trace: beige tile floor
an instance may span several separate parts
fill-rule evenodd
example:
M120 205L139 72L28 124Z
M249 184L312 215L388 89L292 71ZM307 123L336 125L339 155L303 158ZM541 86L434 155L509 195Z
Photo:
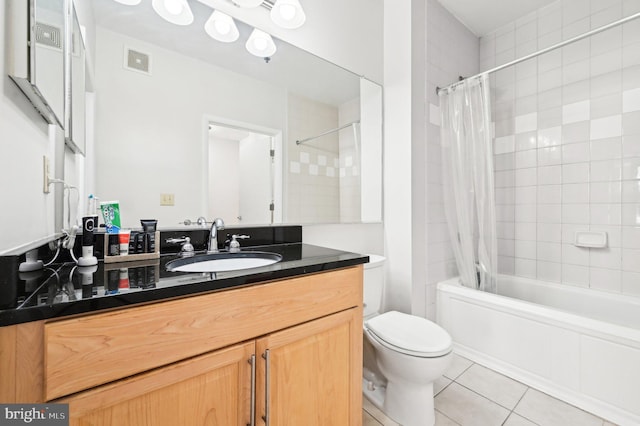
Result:
M436 381L434 388L436 415L436 426L572 426L616 426L609 422L482 366L455 354L452 364L443 377ZM399 426L391 420L364 398L363 403L363 426Z

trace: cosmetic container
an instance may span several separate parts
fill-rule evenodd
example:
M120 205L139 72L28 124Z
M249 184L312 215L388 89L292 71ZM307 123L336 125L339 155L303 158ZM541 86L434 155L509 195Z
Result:
M129 254L129 250L130 230L120 230L119 234L118 232L120 247L120 255L127 255Z

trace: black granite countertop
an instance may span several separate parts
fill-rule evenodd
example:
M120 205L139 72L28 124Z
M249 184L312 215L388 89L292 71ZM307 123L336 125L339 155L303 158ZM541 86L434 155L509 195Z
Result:
M281 254L283 258L280 262L267 266L239 271L211 273L192 273L170 272L165 269L166 263L177 258L176 254L161 255L160 259L106 264L102 262L93 267L79 267L70 261L33 272L21 273L11 268L0 268L4 275L0 289L0 326L81 314L215 291L221 291L271 280L289 278L362 264L368 262L368 256L301 243L290 243L248 247L242 250L275 252Z

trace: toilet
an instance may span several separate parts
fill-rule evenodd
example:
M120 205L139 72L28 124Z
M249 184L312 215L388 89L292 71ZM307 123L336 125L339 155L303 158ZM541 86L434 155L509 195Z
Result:
M364 357L363 392L366 398L393 420L405 426L426 426L435 424L433 382L441 376L452 362L452 338L443 328L424 318L395 311L380 313L382 298L384 290L384 269L385 257L369 254L370 262L364 265L364 315L363 328L365 339Z

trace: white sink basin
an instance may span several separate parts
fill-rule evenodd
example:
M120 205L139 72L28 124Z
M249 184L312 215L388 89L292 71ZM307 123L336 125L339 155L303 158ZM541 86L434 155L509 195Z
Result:
M223 252L208 254L198 255L191 257L173 260L167 263L166 269L171 272L191 272L195 273L232 271L248 269L271 265L282 260L281 254L266 252L239 252L233 253Z

